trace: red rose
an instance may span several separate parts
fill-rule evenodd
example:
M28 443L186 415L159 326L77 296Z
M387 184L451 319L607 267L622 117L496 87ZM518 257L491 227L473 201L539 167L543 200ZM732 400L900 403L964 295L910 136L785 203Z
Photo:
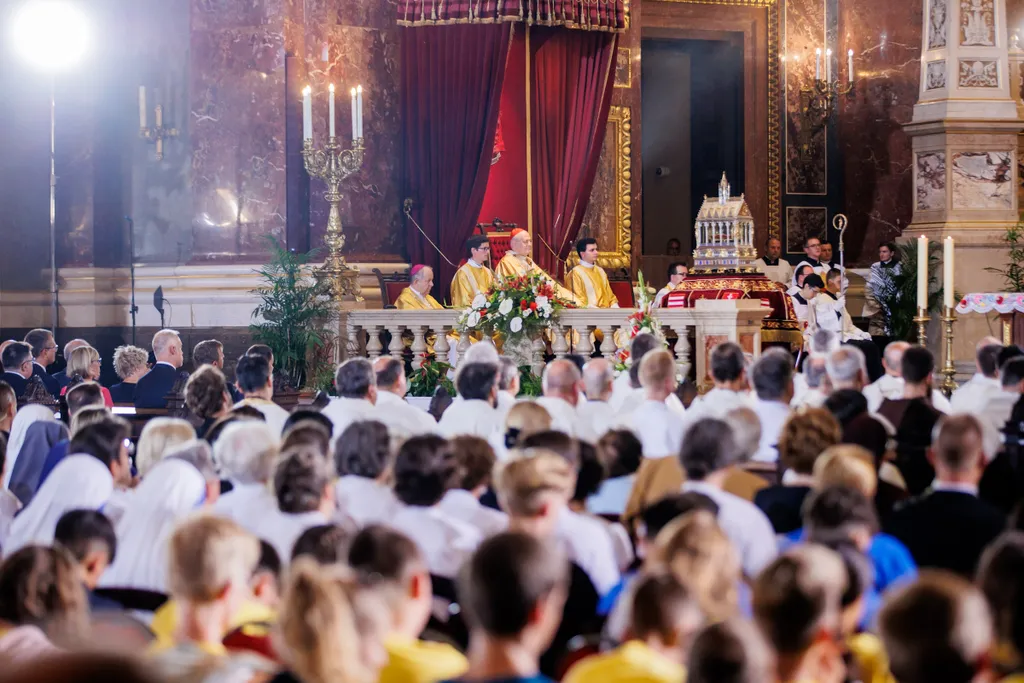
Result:
M1004 297L1002 296L997 296L995 300L997 304L1003 304L1004 302Z
M534 311L536 311L538 307L536 302L532 302L529 304L529 308Z
M960 304L962 306L966 306L967 304L967 300L968 299L965 298L961 299Z
M525 299L521 300L520 305L521 310L526 310L529 306L528 302Z

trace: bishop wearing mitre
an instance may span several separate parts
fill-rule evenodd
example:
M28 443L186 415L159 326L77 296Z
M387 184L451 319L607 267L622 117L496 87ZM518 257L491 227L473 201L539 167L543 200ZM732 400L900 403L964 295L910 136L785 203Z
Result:
M566 279L567 286L580 301L580 306L587 308L619 308L618 301L611 288L608 277L604 269L597 265L598 253L598 248L596 239L588 237L577 241L576 250L581 262L568 275Z
M444 308L429 293L433 285L433 271L431 267L420 264L413 266L410 272L411 280L409 286L402 291L395 304L396 308L403 310L435 310Z
M468 308L475 297L482 294L486 296L494 281L494 274L486 265L489 255L490 246L487 237L483 235L474 235L467 241L467 248L469 255L468 261L458 269L451 283L451 289L452 307L457 309Z
M541 269L531 258L532 248L532 238L526 230L517 228L513 230L510 245L511 249L500 260L495 270L496 275L503 278L524 276L535 273L541 275L550 280L554 287L556 297L580 306L580 300L568 289L562 286Z

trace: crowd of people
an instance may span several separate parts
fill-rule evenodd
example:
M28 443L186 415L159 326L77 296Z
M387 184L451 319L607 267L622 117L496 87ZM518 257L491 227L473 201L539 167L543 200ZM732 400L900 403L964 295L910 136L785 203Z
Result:
M977 374L947 400L933 386L934 360L927 348L892 342L874 370L858 345L842 344L842 334L818 328L800 360L778 347L752 358L730 341L709 352L710 390L697 396L660 340L642 333L631 342L631 369L619 375L605 358L561 358L545 365L541 398L521 398L519 369L487 342L472 345L454 375L457 395L438 417L406 402L406 366L401 358L350 359L336 368L335 395L324 408L285 410L274 403L273 353L253 346L236 362L233 382L225 378L223 345L205 340L191 352L194 369L183 382L184 350L178 333L163 329L152 339L153 367L144 348L120 347L113 358L121 384L99 386L99 354L84 340L68 342L64 376L45 374L58 349L52 334L40 329L0 350L5 380L0 383L0 672L10 681L265 681L313 683L424 683L453 680L590 683L949 682L1018 680L1024 668L1024 482L1018 461L1024 436L1024 350L986 338L977 345ZM193 420L155 416L138 435L110 406L161 407L179 383ZM61 411L22 400L33 376L60 401Z

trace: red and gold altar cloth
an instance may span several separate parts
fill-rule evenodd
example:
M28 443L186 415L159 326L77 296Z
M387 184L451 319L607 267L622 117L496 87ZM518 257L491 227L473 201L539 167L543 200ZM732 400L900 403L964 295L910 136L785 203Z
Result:
M762 321L761 343L786 343L795 349L803 345L801 328L785 286L770 280L760 273L738 273L734 274L692 274L665 297L664 308L683 308L692 307L695 301L701 299L760 299L763 305L771 307L772 313Z

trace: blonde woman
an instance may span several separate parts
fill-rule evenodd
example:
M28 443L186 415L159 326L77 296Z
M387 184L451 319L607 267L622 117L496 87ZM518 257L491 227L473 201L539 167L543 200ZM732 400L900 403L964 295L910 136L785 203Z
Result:
M494 450L498 461L502 462L508 459L510 449L514 448L518 442L534 434L551 430L552 420L550 413L541 405L532 401L519 401L512 406L505 417L503 433L495 433L488 440Z
M183 444L196 438L196 433L193 427L183 419L163 417L152 418L146 425L141 432L136 451L136 465L140 477L144 477L153 467L161 461L167 452Z
M113 363L115 371L121 382L110 387L110 393L115 403L120 404L133 404L135 386L139 379L148 372L148 351L139 347L127 345L117 347L114 352Z
M65 395L68 389L83 381L89 381L98 382L101 374L101 358L97 350L90 346L83 346L75 349L71 352L66 371L67 375L71 380L69 385L61 389L61 396ZM109 390L101 386L101 391L107 408L113 407L114 403Z

